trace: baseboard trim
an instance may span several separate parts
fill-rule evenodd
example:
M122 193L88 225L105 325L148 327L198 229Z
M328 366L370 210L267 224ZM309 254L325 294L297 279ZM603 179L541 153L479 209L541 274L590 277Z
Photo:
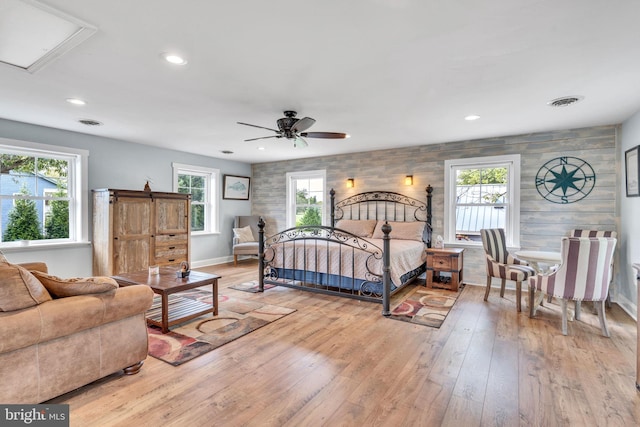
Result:
M226 263L233 262L233 256L227 256L225 257L213 258L196 261L192 263L191 267L194 268L206 267L208 266L222 264Z
M637 305L628 299L621 295L617 295L614 303L618 304L622 309L624 311L633 319L637 322Z

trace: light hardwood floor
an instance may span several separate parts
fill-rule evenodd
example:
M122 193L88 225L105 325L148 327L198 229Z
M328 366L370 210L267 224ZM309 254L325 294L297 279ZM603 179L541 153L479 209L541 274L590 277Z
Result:
M612 338L602 337L597 317L584 308L581 322L569 322L569 336L561 336L559 305L547 304L533 320L515 310L514 292L507 292L503 300L496 289L484 303L482 287L467 285L440 330L383 318L380 305L277 287L259 295L231 290L227 286L257 278L257 262L244 260L237 268L229 264L200 269L222 275L220 293L295 308L296 312L177 368L149 356L138 376L114 375L50 401L70 404L71 426L374 426L565 426L640 425L640 396L635 387L636 351L636 323L615 304L607 312Z

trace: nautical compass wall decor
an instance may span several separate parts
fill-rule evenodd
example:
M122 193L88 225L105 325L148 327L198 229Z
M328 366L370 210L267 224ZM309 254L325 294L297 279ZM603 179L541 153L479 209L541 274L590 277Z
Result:
M576 202L584 198L593 190L596 180L596 176L594 171L590 165L585 161L575 157L563 156L551 160L544 164L538 171L536 177L536 189L542 197L551 202L560 204L564 204Z

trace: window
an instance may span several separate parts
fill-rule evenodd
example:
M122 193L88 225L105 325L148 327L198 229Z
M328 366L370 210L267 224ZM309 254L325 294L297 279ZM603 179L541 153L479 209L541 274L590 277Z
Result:
M24 244L69 243L88 241L87 212L88 201L85 196L88 192L86 167L88 155L87 151L5 139L0 139L0 214L1 242L3 246L11 246L17 243Z
M287 226L290 227L306 225L321 225L325 224L326 212L326 207L324 203L326 172L325 170L287 173L286 177L287 181Z
M193 234L215 233L219 232L218 221L217 184L219 181L219 170L203 167L173 163L174 185L174 191L180 193L191 194L191 230Z
M460 243L481 244L480 230L484 228L504 228L508 246L519 247L519 210L520 166L520 155L499 156L451 160L445 161L445 241L451 243Z

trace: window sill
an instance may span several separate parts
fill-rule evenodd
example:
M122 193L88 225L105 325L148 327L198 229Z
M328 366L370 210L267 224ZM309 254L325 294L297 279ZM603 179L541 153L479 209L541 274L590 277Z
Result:
M482 248L482 244L481 242L461 241L455 241L451 242L446 242L444 243L444 247L452 247L471 248Z
M191 237L207 236L214 235L220 235L221 233L217 231L213 232L191 232Z
M3 253L22 252L35 251L42 250L61 249L65 249L85 247L91 247L91 242L87 241L82 242L75 242L63 243L59 242L53 243L38 243L16 244L6 244L0 245L0 249Z
M456 242L445 242L445 248L448 247L471 248L478 248L483 249L483 245L482 242L459 241L454 241ZM516 251L521 249L520 245L516 247L508 246L507 248L510 252L512 251Z

